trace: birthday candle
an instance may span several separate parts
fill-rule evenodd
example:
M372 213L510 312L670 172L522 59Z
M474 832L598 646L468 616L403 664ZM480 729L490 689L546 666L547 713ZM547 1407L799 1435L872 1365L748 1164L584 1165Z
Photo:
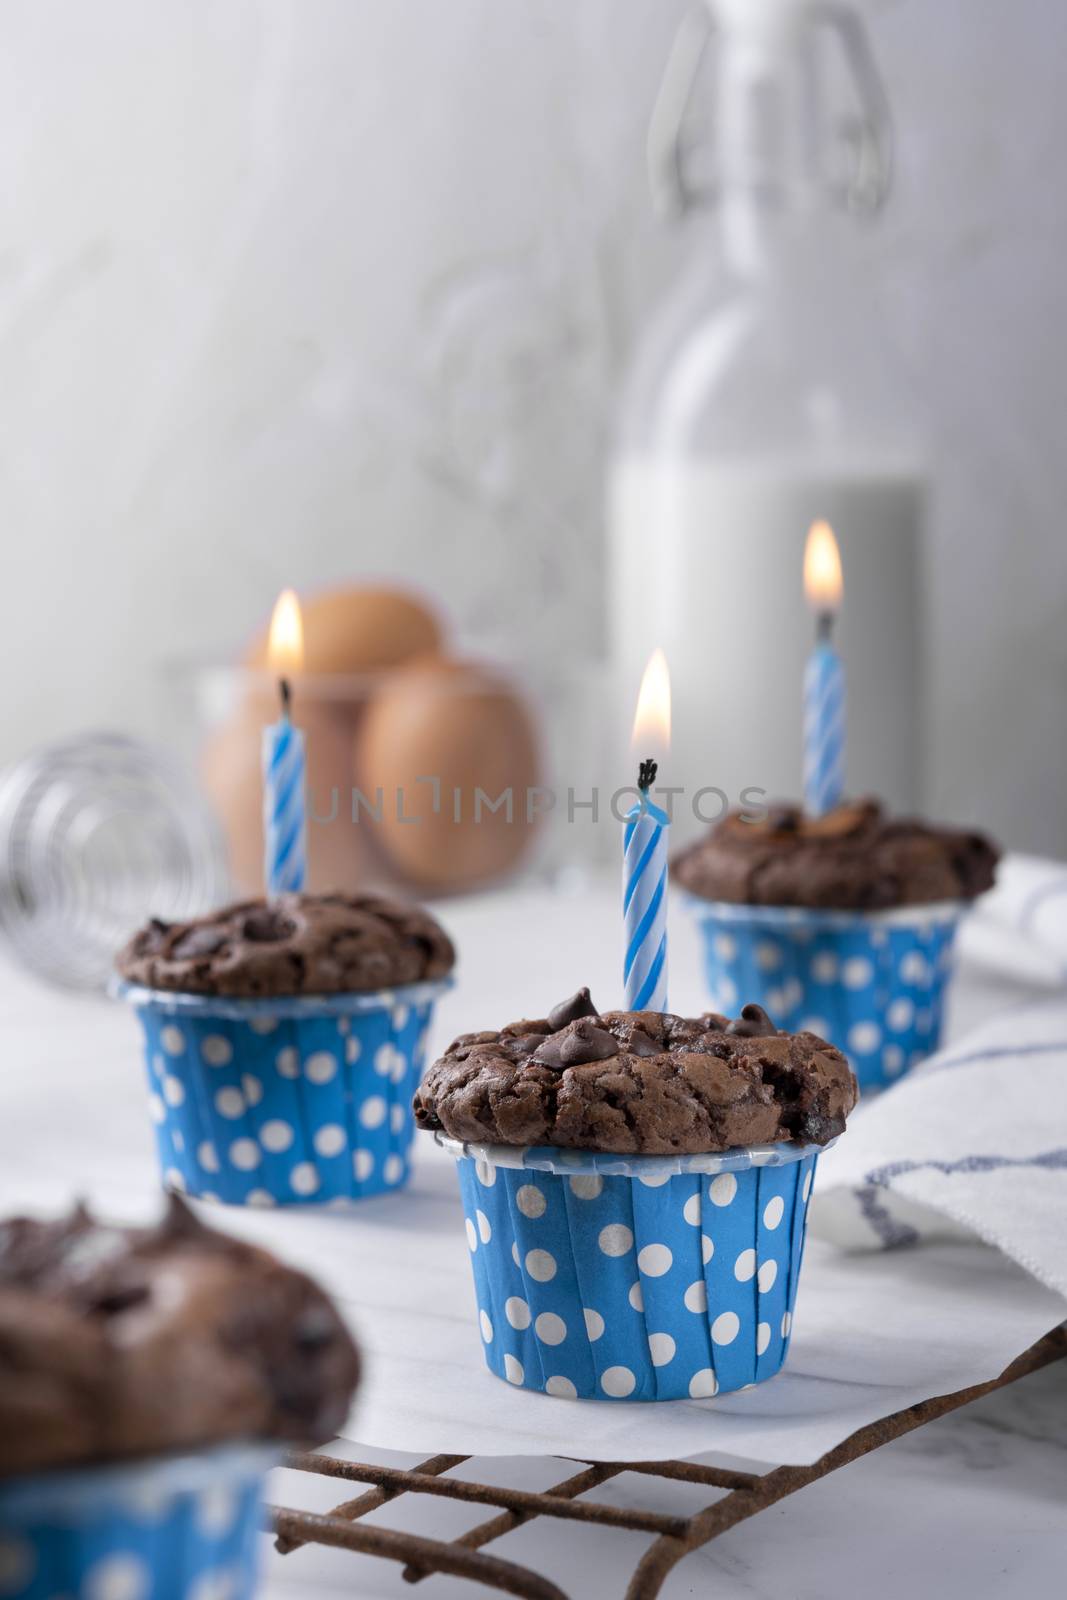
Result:
M625 934L624 983L627 1010L667 1010L667 939L668 815L648 798L657 772L656 760L641 760L638 779L639 803L626 815L624 831L623 905ZM670 710L669 678L662 651L655 651L643 679L634 726L634 743L657 736L665 746L669 740Z
M281 716L277 722L264 728L262 745L265 878L268 895L302 891L306 875L305 748L304 734L291 723L291 693L287 677L279 677ZM292 591L285 591L276 605L271 626L268 654L272 666L298 668L302 663L302 629L298 604Z
M804 582L807 599L817 617L817 640L805 670L803 740L805 809L813 816L821 816L842 802L845 786L845 684L843 664L832 643L833 626L843 591L840 557L834 536L827 522L815 522L809 532L804 559Z
M624 916L626 945L624 967L625 1001L628 1010L667 1010L667 815L648 799L647 789L656 776L656 762L647 762L641 766L641 801L627 814L624 836Z

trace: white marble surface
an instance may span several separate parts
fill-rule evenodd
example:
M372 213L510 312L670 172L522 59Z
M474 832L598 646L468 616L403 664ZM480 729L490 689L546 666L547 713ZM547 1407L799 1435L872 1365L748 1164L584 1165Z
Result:
M682 244L654 222L644 181L643 134L671 33L689 0L358 0L193 0L147 7L141 0L0 0L0 361L0 516L7 564L0 592L0 677L34 666L34 697L7 697L0 762L40 739L106 721L149 733L161 725L155 668L163 657L234 650L282 587L386 573L426 583L468 638L582 656L601 638L601 465L621 373L647 309L669 279ZM1055 0L869 0L866 8L900 129L896 197L867 244L891 339L931 415L938 484L929 556L927 786L934 807L999 828L1016 847L1067 852L1067 814L1059 803L1067 730L1061 619L1067 588L1067 547L1058 536L1067 470L1060 439L1063 343L1054 336L1067 234L1059 171L1067 124L1061 81L1067 10Z
M797 1595L798 1600L849 1600L860 1591L872 1600L891 1600L902 1588L951 1600L1052 1592L1061 1580L1067 1518L1067 1371L1062 1365L901 1440L734 1531L678 1568L664 1592L669 1596L708 1592L733 1597ZM460 984L443 1005L432 1045L476 1021L497 1022L523 1008L523 996L537 1003L554 998L578 958L574 941L582 943L583 972L598 993L608 990L619 958L616 939L582 932L607 927L603 904L586 900L554 907L571 937L559 938L559 923L530 912L522 961L490 960L503 912L498 900L488 897L442 908L466 956ZM3 1158L5 1128L10 1139L20 1096L49 1094L48 1072L84 1071L101 1045L129 1063L130 1095L139 1094L136 1035L130 1019L102 1002L54 995L5 970L0 976L0 1019L7 1063L4 1128L0 1128L0 1210L27 1201L4 1180L17 1163ZM575 1600L615 1600L648 1542L641 1534L554 1525L549 1536L539 1527L517 1530L495 1547L499 1554L547 1572ZM273 1600L320 1595L396 1596L410 1592L393 1564L319 1548L279 1558L265 1539L266 1593ZM376 1513L374 1521L448 1538L484 1519L486 1512L425 1498ZM596 1491L604 1501L665 1510L696 1510L707 1501L698 1489L627 1476ZM1026 998L1024 990L971 971L957 988L951 1030L957 1034L979 1017ZM499 1458L470 1462L461 1472L525 1488L543 1488L567 1475L567 1467L545 1459ZM280 1472L270 1490L275 1501L325 1509L359 1490ZM697 971L685 921L674 922L676 1005L698 1001ZM86 1170L87 1129L57 1122L52 1153L67 1153L71 1184ZM336 1447L355 1458L412 1466L417 1460L351 1445ZM426 1593L443 1596L477 1592L455 1580L434 1578ZM130 1205L144 1202L139 1190L130 1194Z

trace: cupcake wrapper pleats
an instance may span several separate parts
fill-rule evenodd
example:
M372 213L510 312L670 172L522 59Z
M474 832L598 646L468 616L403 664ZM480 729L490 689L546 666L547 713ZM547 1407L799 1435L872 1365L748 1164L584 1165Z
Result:
M645 1177L591 1170L573 1173L506 1166L464 1154L457 1162L486 1360L492 1372L514 1384L561 1397L642 1400L702 1398L763 1381L780 1370L788 1348L816 1153L810 1151L778 1164L742 1166L740 1170L663 1172L651 1167Z
M86 1470L57 1477L15 1480L0 1489L0 1594L7 1600L107 1600L118 1596L154 1600L251 1600L256 1588L263 1480L269 1464L261 1450L210 1451L201 1457Z
M175 1006L164 997L132 997L143 1027L151 1113L164 1185L200 1198L252 1206L347 1203L400 1187L407 1182L414 1127L411 1104L422 1070L433 999L424 986L406 998L404 989L354 1009L324 1004L301 1012L251 1001L244 1015L236 1003Z
M704 902L689 898L703 935L705 968L712 1008L732 1016L746 1002L762 1004L779 1028L794 1032L807 1029L830 1041L846 1054L862 1088L883 1087L940 1047L945 997L960 911L959 907L917 908L890 914L825 913Z

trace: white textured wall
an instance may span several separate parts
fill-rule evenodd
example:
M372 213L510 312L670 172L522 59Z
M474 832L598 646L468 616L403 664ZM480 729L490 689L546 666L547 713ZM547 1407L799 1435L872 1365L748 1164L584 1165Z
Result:
M5 684L0 757L91 722L149 728L158 702L153 666L168 655L227 653L263 615L278 587L373 573L414 574L443 598L465 635L525 648L595 649L600 636L601 475L607 416L642 309L666 281L675 244L661 237L645 203L643 126L680 0L0 0L0 679ZM932 409L941 480L931 556L929 794L940 809L993 822L1014 843L1066 852L1067 678L1063 288L1067 217L1061 173L1067 118L1059 77L1067 51L1067 10L1055 0L886 0L868 9L901 129L898 185L877 271L904 361Z

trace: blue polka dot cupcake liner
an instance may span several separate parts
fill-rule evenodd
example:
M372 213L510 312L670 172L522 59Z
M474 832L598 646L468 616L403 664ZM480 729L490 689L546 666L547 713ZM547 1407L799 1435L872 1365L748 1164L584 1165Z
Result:
M165 1187L202 1199L247 1206L345 1205L402 1187L408 1182L414 1126L411 1102L422 1072L434 1001L451 983L447 979L372 993L248 1000L193 996L118 984L114 991L133 1005L143 1028L149 1107Z
M702 1399L760 1383L777 1374L787 1356L802 1258L807 1210L819 1147L757 1146L716 1156L630 1157L550 1148L467 1145L438 1134L438 1142L456 1158L478 1306L478 1319L485 1359L491 1371L509 1383L560 1398L644 1401Z
M7 1600L251 1600L256 1588L264 1479L280 1452L261 1446L241 1445L190 1455L21 1478L0 1486L0 1594Z
M781 1029L814 1031L846 1053L862 1089L883 1088L939 1047L956 930L964 908L959 902L902 908L876 914L737 905L685 897L701 927L706 975L713 1009L730 1014L749 1001L762 1005Z

